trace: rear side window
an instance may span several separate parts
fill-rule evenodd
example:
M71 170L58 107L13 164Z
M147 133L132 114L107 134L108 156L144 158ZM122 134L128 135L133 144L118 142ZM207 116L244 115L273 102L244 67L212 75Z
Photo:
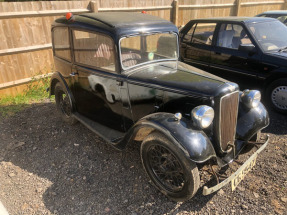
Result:
M75 60L77 63L93 67L102 68L100 69L111 71L115 71L115 57L114 44L113 40L109 36L99 33L93 33L84 31L74 30L73 33L73 38L74 52Z
M211 45L213 37L214 31L215 31L216 23L198 23L194 31L192 39L192 43L202 44Z
M71 59L70 44L69 37L69 33L68 28L62 27L58 27L53 29L53 45L55 57L56 56L70 61Z

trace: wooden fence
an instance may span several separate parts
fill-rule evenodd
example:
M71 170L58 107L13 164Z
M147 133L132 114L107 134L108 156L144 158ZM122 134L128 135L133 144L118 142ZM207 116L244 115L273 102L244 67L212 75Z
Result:
M140 12L144 10L149 14L161 17L172 21L178 26L186 24L190 19L207 17L230 16L253 16L264 11L287 9L287 0L204 0L119 0L96 0L94 1L53 1L49 2L45 1L41 2L0 2L0 36L1 40L0 45L0 97L7 94L14 95L22 92L26 84L32 80L43 77L44 74L50 74L53 69L53 60L51 48L51 36L50 27L52 23L57 17L65 15L68 11L75 14L87 12L122 11Z

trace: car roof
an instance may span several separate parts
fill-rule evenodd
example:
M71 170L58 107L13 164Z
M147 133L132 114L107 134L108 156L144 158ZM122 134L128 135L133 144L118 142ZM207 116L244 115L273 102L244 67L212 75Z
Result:
M273 15L278 14L287 14L287 10L273 10L271 11L266 11L262 13L261 13L257 15L269 14L272 15L270 14L275 14Z
M64 16L60 18L55 20L52 26L66 26L86 28L90 28L90 30L94 30L96 26L96 28L109 33L119 36L123 35L134 34L144 32L157 32L170 31L179 32L175 25L171 22L156 16L154 16L142 13L118 12L100 12L98 13L86 13L78 15L74 15L72 21L68 21Z
M127 26L142 25L159 24L166 23L170 23L170 22L166 20L159 17L154 16L142 13L132 13L132 14L128 12L102 12L100 13L89 13L78 15L80 16L87 17L97 21L100 21L112 27L119 28L117 27Z
M241 17L232 16L228 17L217 17L207 18L195 19L191 21L202 21L207 22L211 21L218 22L227 22L225 21L234 22L240 22L247 23L260 22L273 21L275 20L271 18L261 17Z

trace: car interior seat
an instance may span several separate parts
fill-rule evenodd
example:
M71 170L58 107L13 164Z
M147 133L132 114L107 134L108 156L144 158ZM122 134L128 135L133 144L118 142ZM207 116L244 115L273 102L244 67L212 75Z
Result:
M219 33L219 37L217 45L223 47L232 48L232 43L233 37L235 33L235 31L233 30L223 30L225 31L220 31Z

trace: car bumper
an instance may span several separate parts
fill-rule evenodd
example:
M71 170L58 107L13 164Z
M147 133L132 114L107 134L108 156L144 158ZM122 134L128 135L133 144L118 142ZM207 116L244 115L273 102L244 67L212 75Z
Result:
M209 188L206 186L204 186L203 191L203 195L208 195L215 192L231 182L231 186L232 190L233 191L240 182L241 181L242 181L245 176L252 168L255 164L256 163L256 159L259 153L265 149L265 148L268 144L269 140L269 136L267 136L267 138L264 144L250 157L249 158L239 169L226 179L220 183L215 186Z

